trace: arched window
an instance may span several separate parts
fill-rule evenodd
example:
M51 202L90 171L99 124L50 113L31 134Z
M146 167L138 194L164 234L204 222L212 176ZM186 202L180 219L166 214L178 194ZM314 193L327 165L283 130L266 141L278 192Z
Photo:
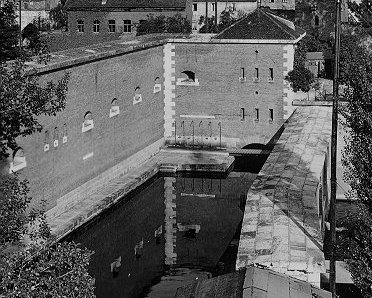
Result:
M59 133L58 127L55 127L54 130L53 138L54 140L53 145L55 148L58 147L58 143Z
M10 165L9 173L12 173L17 171L26 167L27 163L26 162L26 158L24 152L24 150L20 147L14 151L13 154L13 159Z
M160 79L161 78L157 77L155 79L154 90L153 88L153 93L157 93L161 91L161 84Z
M65 122L63 125L63 143L66 143L67 141L67 133L68 135L67 129L67 125Z
M133 105L134 105L141 102L142 101L142 97L140 87L136 87L135 90L135 94L133 100Z
M89 110L88 112L85 113L84 117L84 121L82 125L82 132L85 132L90 130L93 129L94 126L92 114Z
M84 31L84 21L82 20L77 20L77 31L83 33Z
M100 29L100 21L98 20L94 20L93 25L93 32L95 33L99 33Z
M109 113L109 117L111 118L115 116L120 114L120 110L118 102L119 101L115 98L114 98L111 103L110 111Z
M49 149L49 145L50 139L49 131L47 129L44 133L44 150L46 153Z
M188 70L184 71L180 73L183 75L182 77L177 79L176 85L183 85L194 86L198 86L199 84L199 82L197 78L196 77L195 72Z

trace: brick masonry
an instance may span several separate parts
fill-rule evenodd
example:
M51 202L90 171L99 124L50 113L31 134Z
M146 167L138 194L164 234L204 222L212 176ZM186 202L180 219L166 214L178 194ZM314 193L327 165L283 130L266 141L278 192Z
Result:
M19 139L19 143L26 153L27 161L27 167L20 172L28 177L31 187L31 194L36 205L43 198L47 200L49 209L55 205L57 199L145 148L163 138L164 134L164 107L162 92L153 93L156 76L160 78L161 84L163 79L163 47L159 46L108 59L80 65L74 65L69 68L70 80L66 108L55 117L41 117L40 120L43 125L43 131L28 137ZM94 124L94 128L86 132L82 133L82 125L84 121L84 116L87 111L91 112ZM117 98L120 114L111 118L108 116L113 98ZM42 76L41 81L55 80L61 77L64 71L59 70ZM134 105L133 100L136 87L140 87L142 101ZM49 144L49 151L44 152L44 143ZM58 147L53 147L55 137L59 142ZM67 136L67 142L63 143L63 136ZM55 127L59 133L54 136ZM46 140L46 131L50 133ZM67 128L64 133L64 123Z
M89 185L98 177L115 175L115 168L127 169L156 153L165 142L204 147L226 147L239 148L252 143L267 143L283 123L283 75L291 66L291 47L287 49L283 57L283 44L245 43L234 43L230 41L213 41L186 42L181 39L168 40L163 36L150 36L127 42L118 41L86 48L76 49L72 56L69 51L54 54L56 61L44 66L34 64L40 72L41 83L61 78L66 69L71 74L65 110L52 117L39 117L44 131L19 139L19 144L25 151L28 166L18 172L29 178L34 205L38 205L43 198L47 201L47 210L55 206L60 198L77 198L83 193L73 192L78 186L89 192ZM92 129L82 129L86 112L91 112L93 122ZM109 117L112 102L116 97L119 114ZM185 70L195 73L194 81L186 81ZM269 68L273 68L273 79L270 79ZM256 80L256 68L260 74ZM45 144L50 150L44 151Z
M251 143L267 143L283 123L283 73L288 70L289 64L284 63L286 59L283 55L283 45L277 44L241 44L223 43L219 44L207 43L186 43L178 42L176 46L175 64L176 64L175 74L177 82L185 78L184 71L191 71L195 73L195 78L198 82L194 85L175 85L176 124L177 141L187 144L220 146L220 127L222 136L221 143L222 147L236 147L240 148ZM274 78L270 80L269 68L273 68ZM244 78L239 80L242 70L244 67ZM256 67L259 72L259 77L256 81ZM270 118L270 109L273 109L273 119ZM259 120L255 119L258 108Z

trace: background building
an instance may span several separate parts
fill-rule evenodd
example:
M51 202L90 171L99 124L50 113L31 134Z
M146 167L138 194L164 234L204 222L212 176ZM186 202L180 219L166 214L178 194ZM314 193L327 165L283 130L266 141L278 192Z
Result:
M217 0L219 1L209 0L208 3L208 17L214 17L217 9L217 22L219 22L221 13L226 10L231 9L237 16L245 14L251 12L257 8L257 0L248 0L226 1ZM206 0L193 0L192 5L192 27L193 31L199 30L202 25L199 25L199 21L201 16L205 17L206 13ZM217 2L217 8L215 7Z
M173 16L178 13L187 18L191 24L192 15L191 0L181 0L141 1L127 0L129 1L111 0L95 0L91 1L79 0L68 0L65 5L68 15L68 28L71 33L92 35L96 34L103 35L119 33L126 33L130 34L134 31L134 27L142 20L146 20L149 14L156 16L160 15L169 16Z

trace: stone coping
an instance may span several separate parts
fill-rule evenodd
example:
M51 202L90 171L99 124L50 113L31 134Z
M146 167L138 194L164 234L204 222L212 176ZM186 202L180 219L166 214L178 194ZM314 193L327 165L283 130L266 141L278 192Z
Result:
M116 203L132 191L140 186L153 177L164 167L176 170L165 171L168 172L184 171L225 172L229 169L235 159L227 153L208 151L201 151L162 149L156 154L145 161L128 170L123 162L122 170L119 168L115 169L115 175L111 175L109 182L105 176L109 175L110 170L93 183L89 183L89 191L85 191L84 185L80 187L83 191L79 193L79 189L74 190L71 195L73 199L69 201L69 194L65 196L64 203L62 200L53 208L46 212L47 220L51 228L53 234L59 240L69 233L90 220L103 211Z
M237 257L236 267L240 268L255 263L260 263L278 272L288 274L319 286L321 272L325 272L324 257L322 250L321 216L319 215L318 196L320 181L329 147L331 136L331 114L332 108L319 106L298 107L285 124L285 129L254 182L248 192Z

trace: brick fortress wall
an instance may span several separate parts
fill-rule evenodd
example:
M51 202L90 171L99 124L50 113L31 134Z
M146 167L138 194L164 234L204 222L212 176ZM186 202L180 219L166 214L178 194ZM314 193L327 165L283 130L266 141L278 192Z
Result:
M81 64L73 64L66 69L71 74L66 108L55 117L42 117L43 132L19 139L19 145L23 148L28 165L19 172L29 178L34 206L45 198L48 209L52 208L60 197L98 176L105 176L107 171L121 162L131 159L132 166L154 154L164 142L182 145L209 147L242 147L251 143L267 143L291 113L291 96L283 77L291 66L290 55L293 45L273 44L196 43L168 42L163 45L149 48L141 47L137 51ZM58 69L41 75L41 82L54 81L61 77L65 70ZM269 69L273 68L273 80ZM195 75L189 79L190 72Z
M27 167L21 170L30 182L34 204L38 203L43 197L48 203L48 209L55 205L57 199L72 190L148 146L163 138L163 98L162 91L154 93L155 80L157 76L160 84L163 76L162 47L157 47L82 65L75 65L67 70L70 74L70 80L66 108L55 117L44 117L40 119L43 126L43 131L24 138L19 138L19 145L24 149L27 160ZM93 120L93 128L85 132L81 132L85 114L89 111ZM41 76L41 82L59 79L65 71L61 70ZM114 97L120 113L110 118L110 111ZM135 93L141 94L141 100L134 100ZM54 147L54 142L58 140L58 146ZM140 91L134 91L139 86ZM44 147L50 147L46 152Z
M293 65L293 61L288 61L289 48L294 45L284 46L280 44L248 44L174 43L168 45L169 64L172 68L171 75L164 80L170 85L168 108L173 117L166 117L166 125L172 123L172 129L171 134L166 128L166 138L169 143L173 143L209 147L220 146L220 132L222 146L241 148L250 143L267 143L283 123L283 119L287 118L291 111L291 96L288 86L283 77ZM187 77L188 71L195 74L194 82ZM273 76L271 80L271 68Z

